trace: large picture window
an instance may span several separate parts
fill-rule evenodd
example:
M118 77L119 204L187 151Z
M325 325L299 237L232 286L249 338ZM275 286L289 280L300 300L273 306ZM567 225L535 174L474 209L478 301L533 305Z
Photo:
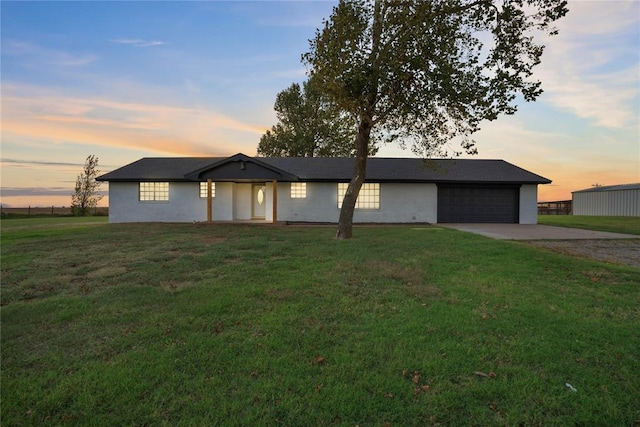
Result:
M139 182L139 201L169 201L169 182Z
M380 209L380 183L364 183L361 188L355 206L356 209ZM338 208L342 208L343 199L348 187L348 183L338 183Z
M293 198L306 198L306 183L302 182L302 183L291 182L290 197Z
M200 198L207 198L207 182L200 182ZM215 182L212 182L212 198L216 197L215 196L215 188L216 190Z

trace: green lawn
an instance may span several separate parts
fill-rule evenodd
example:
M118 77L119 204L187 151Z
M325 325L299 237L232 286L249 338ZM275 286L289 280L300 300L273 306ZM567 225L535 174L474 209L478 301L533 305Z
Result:
M579 228L602 231L640 235L640 217L622 217L584 216L562 215L540 215L537 220L540 224L564 227Z
M68 219L2 221L1 310L1 425L279 425L412 426L439 425L632 425L640 419L640 339L640 269L587 261L509 241L501 241L438 227L356 227L353 241L335 241L333 227L228 226L192 224L107 224L102 220Z

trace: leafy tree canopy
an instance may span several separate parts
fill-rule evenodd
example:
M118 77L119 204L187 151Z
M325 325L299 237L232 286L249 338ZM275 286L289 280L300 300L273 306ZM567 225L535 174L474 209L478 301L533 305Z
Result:
M310 76L317 81L324 94L344 112L357 118L356 168L341 209L338 238L351 238L351 225L356 198L366 174L366 159L372 133L384 141L409 145L420 156L443 156L477 152L471 136L479 130L482 120L494 120L501 114L514 114L517 109L515 102L520 96L526 101L534 101L542 92L540 82L532 78L534 67L540 63L543 47L534 40L534 36L557 33L552 24L567 13L567 2L563 0L343 0L335 7L331 16L310 42L310 51L302 56L310 68ZM450 149L453 142L460 143L463 151Z
M258 155L276 157L318 157L355 156L355 148L356 122L352 115L342 112L329 102L311 79L301 85L294 83L277 95L274 107L277 114L278 123L269 130L261 137L258 148ZM368 153L373 155L378 149L372 148Z

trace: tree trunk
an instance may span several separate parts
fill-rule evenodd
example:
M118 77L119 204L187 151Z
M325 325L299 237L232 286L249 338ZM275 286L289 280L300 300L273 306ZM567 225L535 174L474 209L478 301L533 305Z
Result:
M366 176L366 168L369 151L370 135L374 123L373 118L375 114L378 95L380 61L379 52L383 20L382 1L376 0L374 6L374 12L372 32L372 51L369 59L371 66L370 87L367 96L367 107L360 117L360 122L356 139L356 154L354 175L350 182L345 195L340 213L336 238L340 240L352 238L353 218L357 198Z
M349 184L345 194L340 212L338 227L336 238L340 240L352 238L353 218L356 203L358 195L366 176L366 167L369 150L370 135L371 129L371 121L367 118L363 118L359 126L356 141L356 153L354 174Z

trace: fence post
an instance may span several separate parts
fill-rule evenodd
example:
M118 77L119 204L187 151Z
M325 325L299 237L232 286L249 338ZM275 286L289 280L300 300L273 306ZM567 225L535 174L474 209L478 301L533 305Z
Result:
M32 215L31 214L31 207L29 204L28 209L28 216Z

